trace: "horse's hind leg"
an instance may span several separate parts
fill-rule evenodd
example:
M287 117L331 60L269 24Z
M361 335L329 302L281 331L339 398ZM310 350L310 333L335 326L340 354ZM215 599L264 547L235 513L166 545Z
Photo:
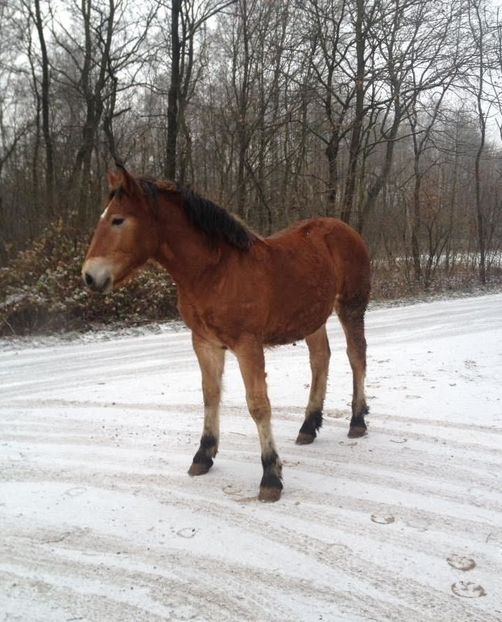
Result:
M204 404L204 426L199 448L194 457L193 462L188 472L192 476L205 474L211 467L218 449L219 433L219 407L221 395L221 383L224 367L225 351L222 347L211 344L193 334L192 338L193 346L197 356L202 374L202 385Z
M246 338L241 341L234 350L238 360L246 391L246 398L249 411L257 426L261 448L261 457L263 469L263 475L260 485L259 500L264 501L276 501L280 498L282 489L282 465L276 450L271 427L271 408L267 393L264 354L262 345L251 338Z
M363 436L366 432L367 428L364 417L368 412L365 394L366 354L366 344L364 322L365 305L358 305L354 307L339 305L336 310L345 333L347 344L347 352L352 370L353 380L352 417L350 422L349 437L358 437Z
M312 443L316 436L318 430L322 424L322 413L324 401L326 393L330 354L329 344L326 329L326 325L324 325L305 339L309 350L310 363L312 374L312 380L308 404L306 410L305 419L295 443L302 445Z

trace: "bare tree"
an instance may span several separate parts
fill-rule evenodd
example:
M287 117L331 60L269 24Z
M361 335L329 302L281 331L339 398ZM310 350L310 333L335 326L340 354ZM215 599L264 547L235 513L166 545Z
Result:
M469 24L472 43L476 52L476 61L473 78L468 85L475 97L479 136L479 142L474 161L475 205L475 212L478 238L479 262L479 274L480 282L484 285L487 279L486 262L486 246L485 217L482 192L482 159L486 143L487 121L492 102L488 100L486 92L489 80L488 75L490 66L487 56L489 25L487 21L487 6L484 0L469 0L468 11Z
M118 91L131 88L133 84L124 85L121 90L118 75L133 64L142 64L139 52L153 17L152 9L145 14L143 22L132 28L131 16L127 15L126 3L122 0L83 0L73 12L74 28L70 29L60 21L55 20L53 35L64 60L53 66L59 86L72 91L80 105L83 118L78 145L68 177L68 190L74 190L78 222L87 222L92 191L92 160L100 139L100 131L102 127L112 156L118 157L112 125L113 119L120 113L115 110Z
M33 4L23 0L23 4L35 26L38 38L39 48L40 54L39 59L41 75L39 80L34 70L33 74L34 85L38 101L40 105L42 133L45 147L45 187L46 193L45 202L45 206L50 218L54 213L54 202L55 198L54 191L54 152L51 131L50 115L51 105L50 86L51 88L50 62L46 38L46 20L41 11L40 0L34 0ZM38 87L38 82L40 82L40 90Z
M336 209L339 181L339 158L342 141L351 129L345 125L356 87L364 85L356 80L351 84L346 75L348 59L354 41L353 34L345 28L347 5L345 0L338 2L334 0L309 0L298 5L303 10L308 27L306 31L305 51L312 69L314 87L323 109L328 127L325 133L321 125L318 130L312 123L309 129L323 142L328 165L327 194L329 212L334 214Z
M177 148L180 120L189 100L189 95L193 85L192 81L194 66L194 51L196 35L209 19L236 2L236 0L206 0L199 2L192 0L172 0L170 8L170 31L171 35L170 48L171 55L170 82L168 93L166 153L164 172L167 178L175 179L177 170Z

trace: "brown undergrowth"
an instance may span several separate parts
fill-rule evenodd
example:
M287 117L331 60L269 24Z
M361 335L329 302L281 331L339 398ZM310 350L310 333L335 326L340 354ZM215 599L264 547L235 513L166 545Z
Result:
M30 249L19 253L4 267L0 269L0 336L63 332L71 330L86 330L107 325L125 326L142 324L177 317L175 287L166 273L153 264L136 276L129 284L106 296L90 293L82 285L80 272L88 241L83 235L80 240L73 232L65 230L61 225L56 225L47 231L45 235L35 242Z

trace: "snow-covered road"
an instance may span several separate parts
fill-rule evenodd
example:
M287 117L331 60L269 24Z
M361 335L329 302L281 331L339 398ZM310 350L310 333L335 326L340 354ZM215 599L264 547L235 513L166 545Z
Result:
M205 477L189 478L186 472L201 435L202 415L199 373L188 332L163 329L159 334L105 339L98 337L74 342L0 347L0 620L59 622L64 621L309 621L364 620L502 621L502 294L370 311L367 317L369 351L367 392L371 409L367 438L347 439L351 378L340 329L334 318L329 326L333 354L324 426L313 446L297 446L293 443L302 420L310 381L307 351L303 343L267 352L267 369L277 445L284 464L284 495L278 504L262 504L256 500L261 471L256 430L244 407L243 387L234 358L227 358L220 450L212 470Z

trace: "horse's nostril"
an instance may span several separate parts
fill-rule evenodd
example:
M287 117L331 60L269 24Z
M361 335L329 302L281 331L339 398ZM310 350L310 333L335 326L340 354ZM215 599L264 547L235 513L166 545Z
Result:
M85 282L88 287L93 287L94 283L94 280L90 273L86 272L85 271L84 278Z

